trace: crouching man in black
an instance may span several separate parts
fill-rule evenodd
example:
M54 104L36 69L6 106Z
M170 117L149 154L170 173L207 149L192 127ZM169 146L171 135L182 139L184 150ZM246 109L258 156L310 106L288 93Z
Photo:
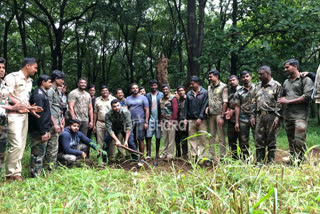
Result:
M80 125L80 121L76 119L73 119L69 121L69 127L65 128L63 132L60 134L59 139L59 146L58 161L65 164L69 165L73 165L75 161L81 158L85 159L87 156L85 152L88 147L88 146L96 150L97 150L96 145L92 143L92 140L90 139L81 132L79 130ZM101 153L100 149L98 152Z
M105 145L104 146L104 150L108 151L109 147L113 140L114 140L117 146L122 144L118 138L117 139L118 134L122 134L124 138L124 146L132 149L136 151L136 146L134 142L133 133L131 132L132 128L132 123L130 111L125 108L121 107L119 100L115 99L111 101L111 107L112 109L107 112L105 118L105 123L107 130L107 132L104 138ZM131 155L132 159L137 160L138 156L134 154ZM103 162L107 163L106 162L106 157L107 156L103 155Z

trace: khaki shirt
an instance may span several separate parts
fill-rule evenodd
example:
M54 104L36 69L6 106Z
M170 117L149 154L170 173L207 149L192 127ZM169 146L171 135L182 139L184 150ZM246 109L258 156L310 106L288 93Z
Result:
M282 88L280 83L272 79L266 84L262 86L262 82L260 82L255 86L254 93L252 101L252 111L251 116L254 117L254 114L257 114L262 111L275 113L278 116L280 116L281 104L277 103L278 98L280 98L281 94Z
M68 102L73 103L74 103L74 110L75 116L78 120L83 121L89 121L89 111L88 107L90 103L91 105L91 97L89 93L85 91L81 91L77 88L70 92L70 93L68 96Z
M254 87L255 87L252 83L249 89L249 90L244 87L240 88L235 94L234 98L235 104L240 106L240 110L239 121L244 122L249 122L251 109L252 103L252 99L254 91Z
M5 77L5 81L8 87L9 91L11 95L19 100L23 103L27 104L29 103L29 99L32 87L32 79L29 77L26 78L21 70L20 71L11 73L9 74Z
M228 103L228 89L227 85L219 81L220 82L216 85L215 86L211 83L208 88L209 106L209 114L221 114L222 112L222 107L223 103Z
M97 114L97 120L104 121L105 119L105 115L110 109L111 111L111 101L115 99L117 99L111 95L109 95L107 99L103 99L103 97L101 96L97 98L96 99L94 109L94 113Z
M313 82L309 77L301 78L300 75L294 80L290 79L291 78L286 79L283 85L282 97L284 97L289 100L295 99L304 96L306 103L296 104L283 105L283 118L287 120L307 120L309 116L310 110L310 104L313 87Z

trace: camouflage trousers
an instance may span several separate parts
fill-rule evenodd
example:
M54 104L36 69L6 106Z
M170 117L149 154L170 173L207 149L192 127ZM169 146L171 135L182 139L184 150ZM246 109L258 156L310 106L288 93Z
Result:
M47 145L48 141L43 141L41 140L41 136L36 134L31 134L32 139L31 152L31 175L32 177L36 177L40 175L43 169L43 164L47 149Z
M227 125L228 129L227 130L228 142L230 149L232 153L232 158L234 159L238 159L237 152L238 144L237 142L239 138L239 134L235 129L235 122L229 121L228 121Z
M306 150L306 142L307 120L292 120L294 121L285 120L284 123L285 128L287 135L289 143L290 154L293 160L297 158L302 161L305 152Z
M1 173L1 169L2 169L5 157L6 149L6 138L2 139L0 139L0 171Z
M55 130L53 126L50 130L51 136L47 143L47 148L46 150L44 162L48 169L52 169L56 166L58 150L58 137L59 135Z
M71 166L79 159L80 159L80 156L73 155L71 154L67 154L59 153L58 156L58 161L62 163L63 164ZM77 147L72 149L83 151L83 152L87 151L88 146L85 144L80 143L80 144L76 146Z
M251 129L253 133L253 137L255 138L254 133L254 131L252 127L251 126L250 121L246 122L244 122L240 121L239 124L240 128L239 139L239 146L241 150L242 156L245 160L249 155L249 149L250 129Z
M228 133L227 131L228 137L229 145L232 152L232 157L235 159L247 159L249 156L249 141L250 131L251 127L250 122L239 122L240 129L239 133L235 131L235 123L229 121L228 124ZM240 150L240 153L238 153L238 146ZM239 144L238 145L237 140L239 140Z
M274 113L268 113L266 114L257 114L256 117L255 137L255 141L256 151L257 161L260 162L264 161L271 162L274 160L276 147L277 137L279 130L280 127L274 127L272 126L276 116Z

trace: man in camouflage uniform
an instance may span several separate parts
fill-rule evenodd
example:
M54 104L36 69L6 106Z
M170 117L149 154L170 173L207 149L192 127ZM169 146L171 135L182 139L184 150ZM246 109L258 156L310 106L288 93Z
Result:
M234 75L231 75L228 79L229 88L228 89L228 105L227 110L225 113L225 117L228 122L228 126L227 133L229 146L232 154L232 158L234 159L238 159L237 152L237 141L239 138L238 132L236 132L235 127L235 105L236 107L235 96L236 92L242 87L239 84L238 77Z
M208 88L209 105L205 112L209 115L209 129L211 136L209 140L209 148L210 158L213 160L215 157L215 150L214 145L216 142L216 135L218 136L218 140L220 149L220 158L224 158L226 151L226 146L224 128L225 111L226 111L228 100L228 90L227 85L220 81L220 76L219 71L215 70L209 72L209 78L210 84Z
M293 162L297 159L298 165L303 159L304 154L306 150L306 144L305 140L306 138L307 124L309 116L310 110L310 104L313 87L313 81L307 76L303 78L300 76L299 67L299 62L294 59L290 59L284 62L285 71L289 74L288 79L286 79L283 85L283 91L281 97L278 101L283 105L283 114L285 130L286 130L289 143L290 153Z
M242 157L245 161L249 156L249 140L251 124L250 123L250 115L253 92L254 92L254 86L251 82L251 73L247 71L242 71L240 75L243 83L243 87L236 92L234 97L235 107L235 129L239 134L239 145L241 152Z
M269 66L261 66L258 71L259 78L261 81L255 87L252 102L251 124L256 126L255 129L256 158L258 163L265 161L268 163L272 163L275 157L276 147L276 140L280 126L280 116L281 104L276 101L280 98L282 88L280 83L276 81L271 78L271 70Z
M63 113L63 106L62 95L61 91L59 91L58 87L63 87L65 76L64 72L57 70L53 70L51 77L52 85L47 92L50 106L51 118L52 126L50 130L51 138L48 140L47 145L46 153L45 162L49 170L55 167L57 161L58 147L58 139L59 135L64 129L65 123L65 119Z

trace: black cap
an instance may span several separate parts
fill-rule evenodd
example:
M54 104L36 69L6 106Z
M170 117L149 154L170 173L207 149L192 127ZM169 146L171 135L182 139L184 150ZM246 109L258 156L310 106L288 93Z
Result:
M51 78L52 80L59 79L64 79L66 77L65 73L59 70L54 70L52 73Z

